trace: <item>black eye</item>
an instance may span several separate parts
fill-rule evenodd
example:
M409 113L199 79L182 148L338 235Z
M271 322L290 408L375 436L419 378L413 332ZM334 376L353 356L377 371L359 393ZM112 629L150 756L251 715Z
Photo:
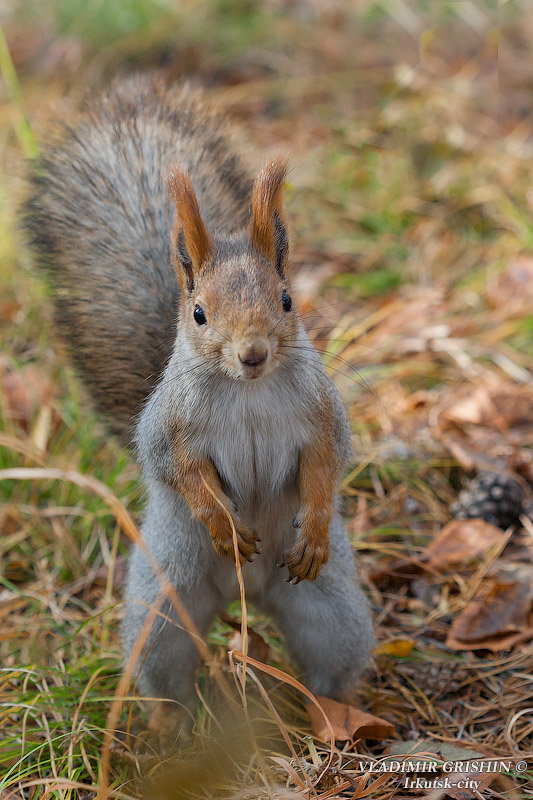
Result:
M194 310L194 314L193 315L195 320L198 325L203 325L207 322L205 314L202 308L196 303Z
M282 301L282 305L283 309L287 312L291 310L292 302L290 295L288 294L286 290L283 290L281 299Z

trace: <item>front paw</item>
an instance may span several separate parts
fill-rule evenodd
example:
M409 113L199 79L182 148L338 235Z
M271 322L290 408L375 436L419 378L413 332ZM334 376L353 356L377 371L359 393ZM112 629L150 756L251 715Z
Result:
M212 538L213 547L219 556L228 557L235 561L235 555L232 526L228 515L221 510L216 510L206 523ZM261 541L255 532L242 523L233 513L231 518L235 527L237 539L240 562L253 561L254 553L261 554L258 544Z
M287 580L294 584L298 583L302 580L315 580L319 575L322 565L327 563L329 555L329 521L332 513L327 512L311 515L301 512L295 517L293 525L300 530L296 543L284 556L281 566L288 566L289 576Z

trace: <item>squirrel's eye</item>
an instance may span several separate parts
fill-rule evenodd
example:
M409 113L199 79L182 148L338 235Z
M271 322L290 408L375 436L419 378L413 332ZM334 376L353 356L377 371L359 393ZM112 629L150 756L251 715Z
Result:
M202 308L196 303L194 310L194 314L193 315L195 320L198 325L203 325L207 322L205 314Z
M292 302L290 295L288 294L286 290L283 290L281 299L282 301L282 305L283 309L287 312L291 310Z

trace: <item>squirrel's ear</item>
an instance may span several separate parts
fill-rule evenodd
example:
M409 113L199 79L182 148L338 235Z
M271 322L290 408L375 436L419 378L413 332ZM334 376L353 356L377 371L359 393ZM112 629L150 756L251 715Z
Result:
M210 261L213 251L212 242L202 220L193 186L188 174L180 167L175 167L169 174L167 182L168 188L175 205L176 211L174 225L172 233L172 244L178 270L178 276L181 286L189 292L193 290L196 280L204 267Z
M279 157L263 168L254 185L252 197L252 215L250 235L253 246L273 263L281 277L284 278L288 257L288 237L283 212L282 191L287 171L288 163L286 157Z

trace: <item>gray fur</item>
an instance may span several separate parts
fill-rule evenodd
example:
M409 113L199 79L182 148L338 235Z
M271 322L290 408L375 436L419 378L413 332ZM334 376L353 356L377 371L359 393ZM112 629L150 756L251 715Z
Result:
M82 118L78 127L47 149L24 215L36 248L56 287L57 321L95 402L124 440L129 439L134 419L144 404L137 430L137 445L148 496L141 533L183 600L202 633L239 592L233 563L215 553L206 527L193 519L187 503L171 485L174 467L171 440L174 423L179 422L191 452L211 459L242 521L260 533L262 554L242 567L248 598L275 618L309 688L317 693L341 699L351 692L367 662L373 641L368 603L358 585L354 558L339 513L335 512L330 525L330 557L316 581L288 585L285 570L276 566L297 535L292 523L299 510L297 483L299 450L314 437L326 399L334 411L335 445L339 463L346 464L349 454L350 430L341 400L299 323L294 343L278 353L276 369L257 380L240 380L196 353L175 318L179 292L170 247L172 214L164 182L169 166L180 162L191 175L206 226L224 234L217 239L218 259L228 258L228 297L241 304L262 302L261 282L245 267L250 254L244 235L249 213L252 182L230 130L195 97L138 79L118 86ZM153 628L141 662L138 686L143 694L172 698L192 707L197 652L167 601ZM130 651L161 587L141 551L135 547L131 557L122 632L126 656ZM280 248L288 246L278 229Z
M330 558L314 583L287 584L285 571L277 566L284 552L294 543L295 531L292 522L300 507L296 483L299 449L311 438L325 391L335 398L337 447L346 461L349 453L349 427L344 409L317 353L300 327L299 344L307 349L289 354L275 372L260 381L242 383L225 376L206 363L194 372L194 382L186 379L191 356L186 343L178 337L173 354L160 383L142 413L136 436L149 497L142 533L155 556L159 559L201 631L206 633L215 616L240 595L233 563L215 554L207 530L192 518L187 505L168 485L173 467L168 431L168 419L179 418L187 424L191 449L213 459L226 494L234 501L241 519L260 532L262 554L242 567L247 598L275 619L311 691L339 699L349 696L367 663L373 642L370 611L366 598L359 587L353 554L340 515L335 512L330 525ZM176 616L167 604L165 610L173 621L155 625L138 684L145 694L170 697L190 707L192 701L192 677L199 658L186 633L176 627ZM147 612L145 604L154 603L159 585L139 549L132 556L126 599L129 603L122 627L126 652L132 647Z

